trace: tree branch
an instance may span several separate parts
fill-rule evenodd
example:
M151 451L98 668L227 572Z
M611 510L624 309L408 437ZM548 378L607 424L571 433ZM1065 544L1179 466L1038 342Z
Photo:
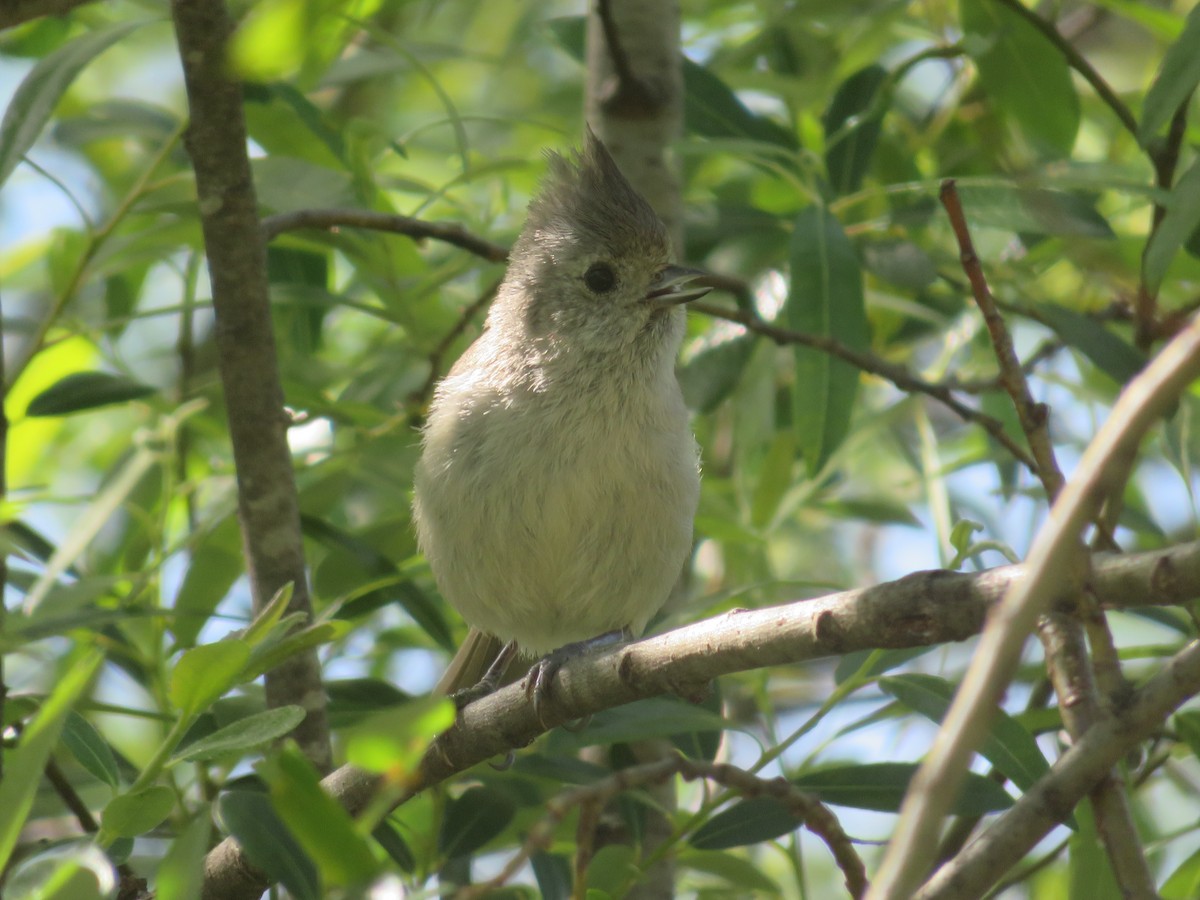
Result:
M827 657L866 649L916 647L968 639L980 630L988 610L1012 586L1028 579L1028 566L1017 565L971 574L936 571L915 573L893 582L759 610L737 610L627 645L571 660L559 671L544 709L545 726L533 711L522 683L512 684L463 708L455 725L437 737L396 800L397 804L469 767L527 744L558 724L637 700L670 692L691 696L701 692L711 679L724 674ZM1110 608L1190 603L1200 591L1200 541L1150 553L1096 557L1092 584L1099 602ZM209 854L205 866L204 900L255 900L269 882L249 864L235 841L229 837ZM361 813L384 785L378 777L344 765L323 781L324 788L354 815Z
M749 331L770 338L779 344L798 344L816 349L848 362L863 371L883 378L902 390L925 394L939 401L965 421L979 425L1028 469L1036 474L1037 466L1032 456L1005 431L1000 421L965 404L956 397L947 386L924 381L901 366L849 347L833 339L776 326L763 320L752 310L729 310L700 301L694 301L688 305L691 310L713 317L740 324Z
M1131 703L1118 715L1105 717L1055 763L1049 774L1035 784L983 834L947 865L943 866L915 896L916 900L943 900L980 896L1029 851L1052 827L1065 821L1076 804L1137 744L1153 735L1176 708L1200 690L1200 642L1192 641L1135 693ZM1157 896L1153 893L1127 896Z
M491 262L501 262L507 259L509 250L503 245L489 241L468 231L458 223L430 222L403 216L356 209L306 209L270 216L262 220L261 227L264 239L269 242L286 231L312 229L335 231L342 226L367 229L405 235L419 242L429 237L458 247Z
M938 830L960 786L975 748L984 738L993 713L1017 665L1024 643L1037 617L1049 606L1081 561L1080 532L1115 486L1124 484L1136 458L1141 439L1200 373L1200 322L1194 320L1123 390L1109 417L1086 450L1078 468L1051 509L1049 518L1032 542L1026 579L1018 584L995 610L929 753L911 783L881 869L868 895L871 900L910 898L929 870L936 847Z
M297 496L269 303L265 242L259 227L256 196L249 162L241 85L231 79L225 48L234 26L221 0L174 0L172 8L190 113L187 147L195 171L198 201L216 315L215 337L237 477L239 513L247 565L256 611L289 582L294 586L288 610L311 617ZM314 649L286 660L265 677L268 705L301 704L307 715L293 733L306 755L321 772L330 769L332 755L321 669Z

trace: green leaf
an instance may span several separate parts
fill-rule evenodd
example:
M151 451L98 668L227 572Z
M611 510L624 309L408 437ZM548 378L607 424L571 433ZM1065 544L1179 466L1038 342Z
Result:
M1172 720L1175 728L1179 735L1186 743L1194 756L1200 760L1200 711L1192 710L1186 710L1176 714Z
M531 855L530 862L542 900L568 900L571 896L572 879L570 863L565 855L540 851Z
M187 648L194 645L202 628L245 569L240 546L240 532L236 519L232 515L206 535L193 553L174 603L174 616L170 621L171 630L179 647Z
M711 344L698 351L676 372L687 407L702 413L710 413L735 390L757 343L757 339L754 335L725 332L723 338L713 340ZM717 331L720 326L715 326L711 331Z
M86 770L115 789L119 784L119 774L115 757L110 746L91 723L76 711L72 710L66 720L61 738L62 742Z
M821 120L827 141L825 160L830 182L835 192L842 195L857 191L869 166L882 125L883 109L873 110L880 87L887 81L888 73L882 66L872 64L850 75L837 89Z
M266 796L261 793L246 791L231 791L222 795L218 806L221 820L231 835L235 837L252 863L261 870L273 881L279 882L299 900L320 900L324 896L316 866L284 824Z
M26 409L26 415L30 417L58 416L126 402L155 394L157 389L131 379L98 371L74 373L66 376L33 398Z
M291 732L305 717L304 708L294 705L287 705L266 710L235 722L187 746L172 757L172 763L190 760L206 760L261 747Z
M865 351L869 345L869 329L865 311L862 275L857 255L836 218L825 207L810 206L796 217L790 257L791 283L785 310L789 327L817 336L831 338L851 348ZM795 346L795 383L793 387L794 429L810 475L820 470L848 433L859 381L859 371L848 363L811 348Z
M1143 279L1150 292L1156 292L1177 252L1200 225L1200 160L1196 160L1178 180L1172 189L1167 205L1166 214L1147 245L1143 260Z
M1197 850L1176 868L1162 885L1161 892L1162 900L1193 900L1200 895L1200 850Z
M369 715L402 705L414 698L383 678L357 678L326 681L326 689L329 699L328 711L331 728L340 729L357 724Z
M591 745L630 742L655 738L667 738L685 733L722 731L729 724L720 714L709 709L672 698L658 697L638 701L619 707L596 713L585 728L577 732L562 731L554 734L554 749L564 753L567 747L576 749Z
M634 883L641 874L636 865L636 850L628 844L612 843L599 850L589 864L586 876L587 900L624 897L630 884Z
M446 858L460 857L472 853L503 832L515 815L516 809L513 799L506 793L484 786L470 787L447 805L438 838L438 850Z
M348 812L321 787L319 775L295 745L288 745L261 766L260 771L270 788L272 803L299 842L317 864L325 885L342 887L365 884L372 879L378 867L366 837L358 831Z
M363 540L316 516L301 515L301 524L304 535L331 549L344 552L373 579L397 575L396 565L388 557ZM456 647L452 630L444 614L442 605L436 603L408 581L401 581L381 589L389 599L398 601L424 631L443 648L453 651Z
M1110 856L1102 841L1095 821L1093 809L1089 799L1084 799L1076 808L1075 817L1079 827L1068 838L1068 897L1085 897L1089 900L1121 900L1128 896L1118 885L1110 861Z
M32 146L63 95L81 70L99 54L145 22L125 22L105 28L89 31L40 60L24 78L10 101L0 122L0 186L4 183L24 155Z
M453 703L443 696L426 696L413 699L403 705L391 707L368 717L346 731L346 760L369 771L394 773L415 771L419 761L434 738L454 723L456 711Z
M1146 94L1138 130L1139 140L1144 147L1174 115L1177 109L1188 100L1200 82L1200 6L1196 6L1189 13L1182 33L1168 49L1162 60L1157 77Z
M250 657L250 648L241 640L228 638L221 641L189 649L180 658L171 674L169 697L174 706L186 717L197 714L237 683Z
M1049 771L1049 765L1033 737L1023 726L1001 709L997 709L988 735L978 751L1024 792ZM879 687L909 708L924 715L932 721L940 723L957 689L951 682L931 675L913 673L879 678Z
M1018 187L1010 185L975 185L963 184L959 189L964 208L972 225L992 227L1015 233L1039 235L1068 236L1103 239L1112 239L1115 235L1107 220L1096 210L1094 197L1050 189Z
M4 777L0 782L0 869L6 867L30 810L51 750L56 745L68 714L87 689L104 660L103 653L90 650L80 656L66 669L32 721L22 731L14 749L6 752Z
M772 797L758 797L740 801L716 814L692 834L688 843L698 850L721 850L761 843L795 831L803 821L794 815L782 801Z
M172 843L155 872L155 887L157 900L200 900L203 881L204 860L208 849L211 832L211 824L208 807L203 806L195 812L194 817Z
M1080 104L1066 60L1041 32L1020 15L993 0L960 0L960 10L965 44L976 64L983 87L999 108L1016 120L1039 152L1056 157L1069 156L1079 127L1081 116Z
M679 863L685 867L717 876L740 890L739 895L744 896L780 895L782 892L779 884L765 874L760 866L735 854L716 851L693 850L680 856Z
M389 821L383 820L372 832L372 836L380 845L397 866L406 873L413 873L416 869L417 863L416 858L401 834Z
M876 764L850 764L828 767L804 773L791 779L796 786L814 794L822 801L835 805L888 812L898 811L909 784L918 767L916 763L880 763ZM1012 805L1012 798L994 780L969 772L966 781L951 810L954 815L976 816L1008 808Z
M1122 387L1145 366L1146 359L1145 355L1094 319L1057 304L1045 303L1037 307L1038 314L1059 336L1063 341L1081 352L1098 368Z
M124 837L135 837L150 831L163 822L174 808L175 796L171 789L162 785L155 785L138 791L119 795L111 800L103 810L101 821L104 831L112 835Z

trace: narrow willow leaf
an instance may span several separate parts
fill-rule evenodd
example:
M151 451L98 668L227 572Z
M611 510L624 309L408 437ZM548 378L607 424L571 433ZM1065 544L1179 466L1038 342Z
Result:
M693 833L689 840L690 846L702 850L720 850L760 843L771 840L793 831L803 823L780 800L770 797L759 797L741 801L716 814Z
M1069 155L1079 128L1082 109L1064 56L1037 29L1018 14L991 0L960 0L961 19L967 48L976 64L983 87L999 109L1012 116L1038 150L1050 156L1061 157Z
M1172 190L1167 206L1167 212L1148 244L1143 259L1143 279L1147 287L1153 292L1158 290L1170 264L1179 250L1200 225L1200 160L1196 160L1178 180Z
M8 105L0 125L0 186L4 183L23 156L32 146L61 98L80 71L99 55L144 22L125 22L100 30L90 31L62 46L38 62L22 81Z
M0 869L6 866L29 813L51 751L57 742L68 713L87 689L105 657L100 652L90 650L67 669L28 726L23 729L15 748L6 754L4 777L0 782Z
M252 715L226 726L207 736L193 742L173 757L172 762L212 759L261 747L288 733L304 719L306 713L301 706L288 705L270 709Z
M297 900L320 900L324 895L316 866L284 824L272 806L269 798L262 793L247 791L229 791L221 796L218 806L221 820L242 847L250 861L271 879L284 885Z
M814 794L824 802L839 806L888 812L897 812L918 766L914 763L878 763L874 764L848 764L828 767L804 773L790 779L794 785ZM956 815L980 815L1005 809L1012 805L1012 799L996 781L974 773L968 773L963 788L955 800L951 811Z
M62 735L62 741L76 759L87 771L113 788L119 786L119 774L115 756L110 746L91 723L77 712L71 711L65 723Z
M1166 52L1155 80L1146 94L1138 130L1139 139L1144 147L1174 115L1177 109L1188 100L1200 82L1200 6L1196 6L1189 13L1182 33Z
M103 810L101 821L104 831L112 835L123 837L135 837L150 831L166 819L174 807L175 797L171 789L160 784L134 792L120 795L112 799Z
M515 815L516 809L514 801L508 794L483 786L477 786L468 789L460 796L448 804L443 820L438 840L439 852L447 858L464 856L473 852L504 831Z
M827 142L825 158L830 183L840 196L859 190L872 157L882 124L883 109L873 109L880 88L887 79L887 71L879 65L872 64L850 75L837 89L822 119Z
M999 709L994 712L994 718L988 736L980 747L980 753L1023 790L1027 790L1049 770L1049 765L1033 737L1023 726L1005 712ZM940 724L957 688L951 683L935 676L914 673L881 678L878 686L909 708Z
M856 252L835 217L825 207L811 206L796 217L791 250L791 284L786 306L787 322L795 330L833 339L853 349L864 350L869 346L869 329L865 310L862 273ZM794 425L797 441L810 474L816 474L848 434L859 381L859 371L848 363L811 348L795 346L795 383L793 387Z
M1146 362L1145 355L1094 319L1057 304L1046 303L1038 306L1038 314L1066 343L1083 353L1096 367L1122 386L1143 368Z
M67 536L59 545L54 554L25 599L23 609L26 615L32 615L56 583L58 578L72 566L95 536L130 495L156 460L155 454L146 449L139 449L124 464L114 477L108 482L75 522Z
M200 900L203 881L203 866L210 839L211 825L208 807L205 805L195 812L193 819L171 844L155 874L155 885L157 900Z
M156 389L135 380L99 371L73 373L66 376L40 393L31 400L26 410L26 415L32 417L60 416L126 402L155 394Z
M184 717L199 713L232 687L239 679L250 657L250 648L243 642L233 637L221 641L189 649L181 657L172 671L169 689L170 700Z
M269 786L273 806L288 824L288 828L316 863L325 884L331 886L365 885L376 874L377 864L366 837L357 830L351 816L321 787L318 773L294 745L287 745L275 756L265 762L260 771Z

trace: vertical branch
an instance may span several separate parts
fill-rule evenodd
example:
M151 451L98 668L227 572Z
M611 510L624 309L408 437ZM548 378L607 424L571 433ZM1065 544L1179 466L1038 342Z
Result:
M1088 575L1085 565L1076 572L1058 602L1037 621L1037 633L1043 647L1048 675L1055 691L1064 723L1073 740L1079 739L1102 715L1101 696L1086 639L1084 623L1088 624L1094 652L1103 660L1111 679L1110 694L1120 689L1122 680L1113 639L1104 616L1085 587ZM991 337L1000 372L1000 380L1010 396L1037 464L1037 472L1050 503L1056 502L1065 482L1050 440L1046 405L1035 402L1006 325L996 306L977 256L953 179L943 182L940 195L959 245L962 264ZM1116 775L1111 773L1091 792L1099 828L1119 883L1139 897L1153 891L1153 879L1143 853L1126 793ZM1110 535L1100 534L1111 545L1115 545Z
M193 163L216 318L216 343L238 482L238 502L245 552L256 610L289 581L295 588L289 609L311 615L294 474L286 436L287 424L269 306L265 245L259 226L257 204L248 156L241 86L231 77L225 52L233 25L221 0L173 0L172 10L191 114L186 144ZM326 702L315 650L291 658L266 676L266 692L269 705L301 704L308 714L293 734L308 757L322 771L328 770L331 760Z

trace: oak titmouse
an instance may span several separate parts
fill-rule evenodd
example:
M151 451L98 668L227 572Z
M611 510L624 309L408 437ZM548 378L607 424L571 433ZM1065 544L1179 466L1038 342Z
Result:
M689 553L699 486L698 453L673 367L684 330L683 304L708 290L681 287L698 273L670 265L668 232L646 201L626 181L609 153L589 129L583 150L571 159L549 153L549 174L532 204L482 333L437 387L424 434L422 456L416 470L414 512L418 537L442 593L472 627L472 635L456 659L459 670L468 656L479 657L483 633L534 655L615 631L637 635L666 601ZM464 686L454 662L449 686Z

